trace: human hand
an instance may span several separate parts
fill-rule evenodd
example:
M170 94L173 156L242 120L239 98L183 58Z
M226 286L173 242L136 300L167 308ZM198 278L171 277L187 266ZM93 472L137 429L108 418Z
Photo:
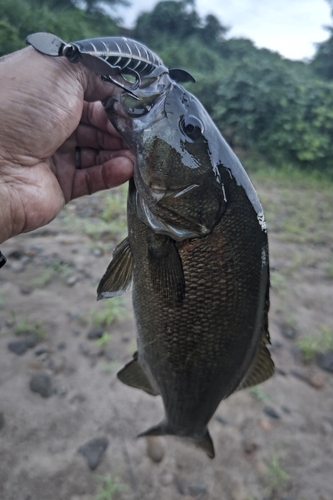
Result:
M65 203L80 196L119 185L129 179L133 174L134 155L126 146L107 118L101 103L92 101L101 100L112 94L118 93L122 90L109 83L102 82L99 76L93 74L79 64L71 64L64 58L53 58L41 55L30 47L0 59L0 242L22 232L30 231L51 221L60 211ZM76 169L75 153L77 146L81 153L81 170Z

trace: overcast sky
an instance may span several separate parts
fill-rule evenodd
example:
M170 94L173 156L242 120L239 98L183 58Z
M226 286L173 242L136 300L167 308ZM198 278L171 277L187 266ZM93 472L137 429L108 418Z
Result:
M228 36L250 38L259 48L264 47L278 52L285 57L292 59L312 58L315 50L314 43L323 41L328 38L328 34L322 26L331 24L329 6L325 0L211 0L196 0L196 10L202 17L209 13L214 14L222 24L231 27ZM152 10L153 6L158 2L154 0L131 0L132 6L128 8L117 8L116 14L124 18L124 26L131 27L140 12Z

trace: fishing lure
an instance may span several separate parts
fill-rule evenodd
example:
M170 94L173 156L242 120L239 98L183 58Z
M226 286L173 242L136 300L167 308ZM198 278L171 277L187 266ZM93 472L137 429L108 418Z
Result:
M164 73L168 73L173 80L181 83L196 80L186 71L178 68L170 69L166 68L160 58L146 46L134 40L124 37L109 37L88 39L71 43L67 43L53 34L41 32L32 34L27 37L26 43L31 45L42 54L55 57L64 56L72 63L81 63L92 71L102 76L103 80L109 81L120 87L136 99L135 90L144 86L144 79L155 79ZM128 75L135 78L134 83L127 80ZM118 76L122 77L122 81L117 80Z

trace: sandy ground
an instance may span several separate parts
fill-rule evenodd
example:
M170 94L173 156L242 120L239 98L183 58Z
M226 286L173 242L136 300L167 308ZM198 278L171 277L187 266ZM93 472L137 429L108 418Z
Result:
M220 405L209 426L216 450L216 459L210 460L192 445L174 438L136 439L138 433L159 422L163 414L161 400L122 385L116 378L116 371L130 359L135 350L134 329L129 294L126 298L126 313L104 329L110 334L101 345L86 337L92 329L101 328L100 321L93 325L94 311L105 311L107 301L95 302L96 286L110 259L112 249L121 235L117 228L111 235L98 225L100 212L108 195L102 194L72 203L59 218L47 227L27 235L22 235L4 244L1 249L9 261L0 274L0 500L80 500L137 499L187 500L195 498L208 500L333 500L333 373L320 368L316 362L304 363L297 346L299 339L322 329L333 331L333 276L330 271L333 253L332 231L321 241L302 241L298 238L287 238L281 227L281 213L271 213L269 218L271 258L273 270L272 304L270 317L271 349L277 370L273 378L256 389L237 393ZM78 448L95 438L106 438L108 445L93 471ZM268 184L262 188L262 200L284 210L285 198L290 192ZM31 390L31 379L41 373L46 374L48 398ZM8 344L19 340L33 346L20 356L9 350ZM110 493L115 483L120 485L117 493ZM298 196L309 196L306 191Z

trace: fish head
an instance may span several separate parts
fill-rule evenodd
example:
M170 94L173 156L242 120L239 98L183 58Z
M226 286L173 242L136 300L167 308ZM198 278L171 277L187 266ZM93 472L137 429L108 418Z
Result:
M220 174L224 159L230 163L229 156L233 154L205 109L197 98L185 89L171 80L167 74L162 74L160 79L155 81L154 86L139 90L137 98L125 93L110 97L104 104L109 118L131 149L135 151L137 160L134 171L134 186L132 185L129 201L134 204L139 218L150 227L155 233L167 235L178 241L190 238L201 237L209 234L219 221L227 206L226 190Z

